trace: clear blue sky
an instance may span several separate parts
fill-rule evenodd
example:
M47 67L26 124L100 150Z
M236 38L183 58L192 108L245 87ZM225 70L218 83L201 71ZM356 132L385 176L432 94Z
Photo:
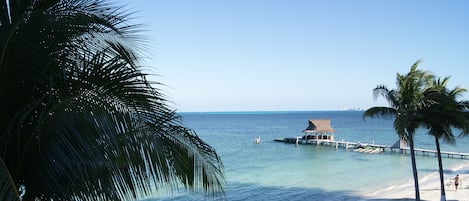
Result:
M395 88L396 73L407 73L413 63L417 60L422 59L420 67L441 76L451 76L450 87L459 86L469 88L469 1L397 0L326 0L322 1L278 0L196 0L138 0L127 3L128 8L137 12L135 21L145 25L147 39L151 45L151 52L147 61L152 73L158 74L150 79L166 84L162 88L177 111L233 111L298 110L335 110L343 108L366 107L386 104L383 99L373 100L372 89L379 84L384 84L391 88Z

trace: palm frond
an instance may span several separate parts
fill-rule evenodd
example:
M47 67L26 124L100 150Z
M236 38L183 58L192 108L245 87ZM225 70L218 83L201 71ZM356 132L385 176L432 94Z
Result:
M398 98L395 90L391 90L386 87L387 86L382 85L378 85L377 87L373 89L373 97L375 100L380 96L384 98L386 98L385 99L391 107L397 107L398 102L397 98Z
M386 86L382 85L378 85L374 90L373 88L373 97L375 100L380 96L385 97L383 98L388 99L389 93L390 95L390 91Z
M0 93L6 104L0 105L0 155L7 167L14 182L24 181L28 192L26 199L33 200L39 197L57 200L114 200L118 199L133 200L150 194L154 189L166 189L170 191L183 187L191 191L202 191L214 195L224 191L225 187L222 162L215 150L198 137L195 132L181 125L177 114L167 104L165 96L149 82L141 71L140 61L142 40L136 35L139 26L126 24L129 14L112 4L97 0L43 0L35 1L21 0L11 2L8 16L0 15L0 43L2 50L0 65Z
M111 113L101 106L109 104L105 101L99 102L85 102L89 98L85 98L81 101L69 100L72 101L61 109L58 105L53 112L54 119L48 120L44 124L45 128L54 130L44 132L54 134L48 139L43 135L43 141L49 141L45 155L42 161L53 161L60 171L49 173L46 178L41 178L50 189L40 189L40 192L48 192L52 195L59 196L66 196L73 192L80 194L74 195L84 199L90 196L98 196L90 189L99 189L99 197L108 197L112 199L129 197L133 199L147 196L156 189L161 188L171 191L177 190L181 186L188 185L189 189L201 189L214 195L222 192L225 187L223 176L223 167L220 159L214 150L189 130L181 126L175 125L173 121L177 116L169 114L167 118L155 117L158 122L151 123L141 119L134 113L121 113L121 108L117 107L115 111ZM77 174L63 174L63 172L76 172L77 168L87 171ZM97 179L102 186L108 186L107 190L95 185ZM66 184L69 188L69 193L59 186ZM80 133L88 133L85 137ZM60 193L54 190L60 188ZM63 150L58 155L59 150Z
M395 108L385 107L373 107L368 109L363 113L363 117L364 119L368 117L373 118L381 118L386 117L390 118L391 117L395 117L397 112Z
M0 157L0 200L7 201L20 201L20 199L17 189L16 191L16 186L9 172L7 167L2 159Z
M410 122L406 121L405 117L400 116L400 117L395 118L395 119L393 123L393 128L395 129L396 133L399 137L399 138L404 140L408 143L410 143L409 140L412 139L410 135L414 135L413 134L412 128L407 124Z

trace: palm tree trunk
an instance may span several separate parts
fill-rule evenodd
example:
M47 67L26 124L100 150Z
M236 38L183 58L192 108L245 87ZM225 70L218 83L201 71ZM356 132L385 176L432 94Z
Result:
M409 135L409 142L411 158L412 167L414 180L415 192L415 199L416 201L420 201L419 187L418 178L416 163L414 149L413 135Z
M440 201L446 201L445 189L444 185L444 181L443 168L441 154L440 148L439 141L438 137L435 137L435 141L437 152L438 162L439 168L440 182L441 188L441 192Z

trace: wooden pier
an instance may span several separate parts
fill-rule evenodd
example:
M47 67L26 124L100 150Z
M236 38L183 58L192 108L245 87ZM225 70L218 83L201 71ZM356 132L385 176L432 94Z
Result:
M392 153L398 152L402 154L410 153L410 149L407 145L405 141L401 139L399 140L391 146L387 145L372 144L356 142L343 141L334 141L334 129L330 125L330 119L312 119L308 121L308 127L303 131L305 134L299 137L281 138L273 140L275 141L294 144L297 146L300 144L326 145L333 146L337 149L341 146L347 150L352 149L357 152L374 154L386 151L390 151ZM469 153L441 151L441 156L446 156L449 158L469 159ZM429 149L415 148L414 151L415 154L420 154L426 156L437 156L437 151Z
M469 157L469 153L455 152L444 151L440 151L441 154L443 158L443 156L447 156L447 158L453 158L468 159ZM420 153L425 156L437 156L437 150L425 149L416 148L414 149L415 153ZM410 152L410 148L401 148L401 151L405 152L408 151Z
M377 153L381 152L388 151L392 153L398 153L405 154L410 153L410 149L401 141L397 141L393 146L385 145L381 145L372 143L372 144L356 142L352 142L341 140L343 141L327 140L305 140L300 138L296 138L296 141L277 139L275 141L290 143L295 143L296 145L301 144L323 145L328 146L334 146L337 150L340 146L340 148L344 148L348 151L350 149L357 151L357 147L366 147L362 149L361 148L360 152L369 153ZM469 159L469 153L457 152L441 151L442 158L443 157L459 159ZM416 148L414 150L416 154L420 154L424 156L432 156L437 157L437 150L428 149ZM378 151L370 151L372 150L380 150Z

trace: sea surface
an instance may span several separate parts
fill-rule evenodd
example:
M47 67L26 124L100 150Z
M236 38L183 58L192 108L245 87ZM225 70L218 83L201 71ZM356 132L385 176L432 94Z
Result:
M376 154L366 154L329 146L301 145L288 144L273 141L277 138L301 136L303 131L308 125L308 119L331 119L331 125L335 130L335 140L388 145L394 144L398 139L392 125L393 119L362 119L362 111L296 111L292 112L219 112L181 113L184 125L195 130L199 137L215 148L224 163L227 183L226 197L217 199L175 192L172 196L155 197L146 200L267 200L271 201L282 200L363 200L363 196L378 190L401 184L413 179L409 154L384 152ZM417 165L419 177L423 178L427 175L438 170L437 157L417 155ZM425 130L421 129L416 132L415 147L435 149L434 138L428 135ZM469 152L469 138L457 138L457 142L454 146L442 143L442 150L447 151ZM444 157L444 164L445 174L448 178L457 174L450 169L469 161ZM252 141L257 137L261 137L261 143L256 144Z

